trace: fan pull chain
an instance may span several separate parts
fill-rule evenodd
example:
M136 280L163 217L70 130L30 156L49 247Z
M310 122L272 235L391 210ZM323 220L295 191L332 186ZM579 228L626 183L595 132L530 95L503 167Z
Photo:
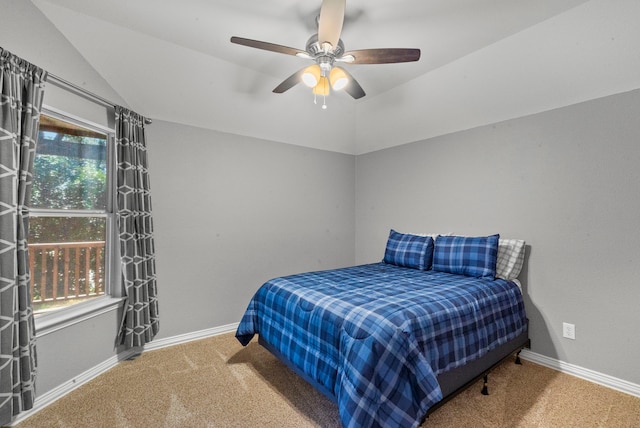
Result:
M323 95L323 102L322 109L327 109L326 101L326 97L327 96ZM317 94L314 94L314 104L318 105L317 104Z

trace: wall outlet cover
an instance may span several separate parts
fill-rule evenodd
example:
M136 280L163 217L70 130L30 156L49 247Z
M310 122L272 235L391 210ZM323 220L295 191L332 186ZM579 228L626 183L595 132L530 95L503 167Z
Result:
M567 323L563 323L563 337L566 338L575 340L575 325L573 324Z

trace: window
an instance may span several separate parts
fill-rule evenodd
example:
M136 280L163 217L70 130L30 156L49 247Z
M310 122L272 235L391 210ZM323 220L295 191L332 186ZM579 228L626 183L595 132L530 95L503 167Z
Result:
M34 163L34 173L30 207L29 246L32 306L36 314L43 314L110 294L109 279L111 268L111 245L113 188L110 163L112 158L113 132L77 120L48 112L41 116L39 136Z

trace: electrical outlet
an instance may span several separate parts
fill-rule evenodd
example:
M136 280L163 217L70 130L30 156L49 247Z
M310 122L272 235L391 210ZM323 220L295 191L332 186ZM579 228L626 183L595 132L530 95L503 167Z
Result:
M563 322L563 337L566 338L575 340L575 326L574 324L566 323Z

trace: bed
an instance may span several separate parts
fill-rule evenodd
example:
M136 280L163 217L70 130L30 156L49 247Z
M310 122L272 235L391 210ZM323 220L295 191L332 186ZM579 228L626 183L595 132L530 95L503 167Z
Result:
M521 291L516 280L524 258L524 241L499 239L499 235L476 237L404 234L391 230L382 262L275 278L260 287L251 300L236 332L237 339L245 346L258 333L260 343L315 387L338 404L342 424L346 427L380 426L397 427L415 427L440 403L482 375L501 360L528 345L528 325Z

